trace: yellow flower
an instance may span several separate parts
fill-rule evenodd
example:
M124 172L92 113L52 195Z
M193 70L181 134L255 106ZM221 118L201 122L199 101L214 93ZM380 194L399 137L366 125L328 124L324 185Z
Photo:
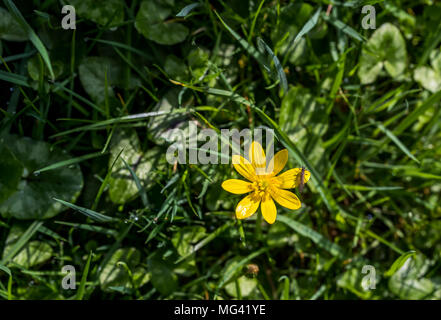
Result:
M248 218L256 212L260 204L263 217L269 224L275 223L277 212L274 200L281 205L289 209L295 210L301 207L300 201L295 194L284 189L294 188L300 185L302 168L297 168L288 170L278 176L276 176L285 166L288 160L288 151L285 149L278 152L270 161L267 166L265 153L260 143L254 141L250 147L249 154L251 162L239 155L233 155L232 160L234 167L238 172L250 182L237 179L231 179L227 180L222 183L222 188L227 191L234 194L241 194L250 193L237 204L236 211L236 218L241 219ZM306 183L310 177L310 171L304 170L303 182Z

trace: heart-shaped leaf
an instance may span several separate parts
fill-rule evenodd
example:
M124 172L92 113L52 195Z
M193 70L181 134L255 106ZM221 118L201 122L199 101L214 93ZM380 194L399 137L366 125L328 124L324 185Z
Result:
M26 137L19 137L15 135L5 136L3 143L7 147L23 168L20 180L15 191L4 201L0 205L0 214L7 215L20 219L47 219L56 215L65 208L59 203L52 200L55 198L63 199L69 202L75 202L81 191L83 184L83 179L81 171L77 164L36 174L34 172L51 164L69 159L69 155L65 152L51 147L48 143L40 141L36 141Z
M432 68L426 66L422 66L415 69L414 74L414 79L424 88L434 93L441 90L441 49L436 49L431 52L430 57Z
M185 256L189 254L193 251L195 244L205 236L206 229L201 226L188 226L181 229L173 235L172 242L180 256Z
M441 74L439 74L431 68L424 66L422 66L415 69L414 74L414 78L422 87L431 92L434 93L440 90L441 88Z
M120 75L120 70L116 64L110 58L100 57L86 57L79 66L79 74L81 83L84 89L94 101L100 104L104 103L106 95L110 98L114 99L114 92L111 85L115 84ZM107 88L106 85L106 78L107 80Z
M74 6L79 17L83 17L96 23L100 25L110 27L115 26L124 22L124 0L72 0L68 3Z
M430 299L441 299L441 286L437 284L429 279L422 276L425 272L428 266L423 257L416 255L418 256L410 256L389 280L389 289L401 299L409 300Z
M110 287L118 287L131 288L132 285L128 271L119 263L122 262L129 268L132 274L134 283L139 287L147 282L150 277L145 269L136 268L140 262L141 253L136 248L120 248L115 251L108 262L104 267L99 277L100 287L105 291L109 291ZM141 272L142 269L144 273Z
M371 37L363 47L360 59L360 67L358 71L358 75L362 84L368 84L374 82L384 68L389 75L393 78L397 78L403 74L406 68L407 62L407 54L405 41L399 29L391 23L385 23L373 33Z
M149 257L147 261L148 269L152 276L151 279L153 285L162 295L166 296L174 292L178 287L178 281L177 276L172 270L171 264L172 262L161 259L160 255L157 252L150 257Z
M187 27L179 23L164 20L172 14L173 10L173 6L166 2L162 1L162 2L154 0L150 0L142 2L136 18L135 27L142 35L148 39L164 45L171 45L179 43L185 40L189 32Z

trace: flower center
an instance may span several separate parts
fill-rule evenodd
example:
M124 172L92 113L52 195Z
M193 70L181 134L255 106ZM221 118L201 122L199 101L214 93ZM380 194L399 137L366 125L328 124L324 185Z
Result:
M269 184L267 180L261 180L253 182L252 188L254 189L255 193L262 197L265 193Z

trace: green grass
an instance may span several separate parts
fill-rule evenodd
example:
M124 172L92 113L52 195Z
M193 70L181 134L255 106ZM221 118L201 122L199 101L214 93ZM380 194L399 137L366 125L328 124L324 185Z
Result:
M328 6L327 1L161 1L110 1L98 8L93 0L71 1L77 10L77 30L62 30L60 1L48 0L17 2L5 0L0 7L0 299L430 299L441 299L441 220L441 48L441 4L427 1L347 1ZM303 205L297 212L278 206L278 220L271 226L262 219L260 210L249 219L238 221L233 210L242 197L228 193L221 188L223 180L239 177L231 165L169 164L164 156L170 143L161 136L166 130L185 127L189 121L197 121L199 130L210 127L219 135L222 129L267 128L275 130L275 151L286 148L290 154L287 168L307 167L312 177L299 197ZM361 28L363 3L373 4L376 9L376 30ZM62 266L73 265L76 270L76 290L62 290ZM363 289L364 266L376 267L375 290Z

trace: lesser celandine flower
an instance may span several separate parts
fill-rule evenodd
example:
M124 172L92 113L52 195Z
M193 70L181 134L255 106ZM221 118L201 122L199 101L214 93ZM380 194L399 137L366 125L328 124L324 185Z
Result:
M265 153L260 143L253 141L249 150L250 161L239 155L233 155L232 161L234 166L238 172L249 181L234 179L225 180L222 184L223 189L231 193L238 194L250 193L239 202L236 208L236 217L239 219L244 219L249 217L255 213L260 205L263 218L270 224L274 223L276 219L277 211L274 200L279 204L289 209L295 210L301 207L300 201L295 194L284 189L290 189L299 186L301 177L302 168L297 168L288 170L278 176L276 176L285 166L288 160L288 151L285 149L280 151L267 163ZM305 169L303 179L303 184L309 180L310 172Z

